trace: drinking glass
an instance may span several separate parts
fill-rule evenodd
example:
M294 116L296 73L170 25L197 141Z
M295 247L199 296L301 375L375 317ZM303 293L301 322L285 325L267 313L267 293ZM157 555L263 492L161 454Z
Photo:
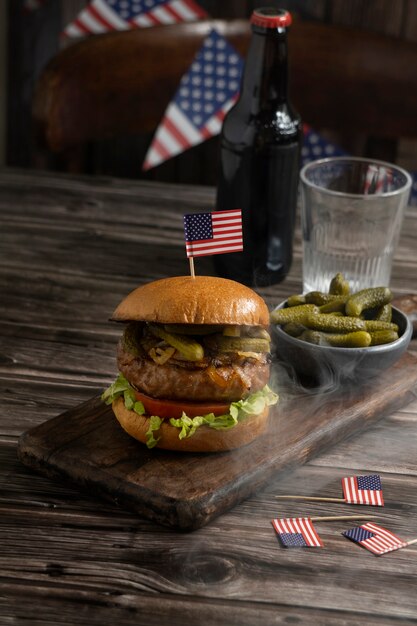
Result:
M340 271L349 282L353 291L376 286L389 286L393 256L398 240L411 186L411 176L402 168L385 162L361 158L334 157L310 162L301 169L301 184L302 200L301 219L303 246L303 293L316 290L327 292L332 277Z

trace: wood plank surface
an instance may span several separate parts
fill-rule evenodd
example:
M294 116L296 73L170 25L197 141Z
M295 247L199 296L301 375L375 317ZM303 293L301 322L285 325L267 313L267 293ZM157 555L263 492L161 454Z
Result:
M183 213L213 208L214 189L62 176L9 170L0 173L0 473L0 623L37 626L85 624L180 625L184 624L258 626L295 623L323 626L353 624L362 626L415 624L417 614L415 545L378 558L343 538L344 522L316 524L326 547L318 550L286 550L279 545L269 520L276 517L353 514L359 509L341 504L276 501L277 494L339 495L342 476L376 472L381 475L386 503L376 521L406 539L417 537L417 396L405 406L397 408L369 428L332 446L301 467L272 473L265 487L191 534L157 524L61 480L48 478L24 466L16 457L19 435L97 396L116 374L115 351L119 330L107 320L117 303L137 284L163 276L187 273L181 218ZM409 207L393 267L392 288L397 296L417 292L417 212ZM301 236L297 228L293 269L284 283L259 290L271 308L301 288ZM196 262L197 273L211 273L211 259ZM416 340L411 341L410 353L416 353Z

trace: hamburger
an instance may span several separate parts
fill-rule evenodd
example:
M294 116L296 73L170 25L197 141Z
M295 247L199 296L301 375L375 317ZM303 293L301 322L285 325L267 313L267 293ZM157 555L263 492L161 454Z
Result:
M268 386L270 367L269 311L263 299L251 289L235 281L208 276L166 278L146 284L132 291L117 307L110 319L126 324L117 348L118 378L103 394L102 398L112 409L122 428L131 436L149 446L181 451L208 452L233 449L250 443L266 429L269 409L279 398Z

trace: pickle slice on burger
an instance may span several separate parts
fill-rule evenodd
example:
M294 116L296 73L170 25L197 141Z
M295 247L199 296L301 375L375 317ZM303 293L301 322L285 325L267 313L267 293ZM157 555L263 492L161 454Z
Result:
M279 398L268 386L270 367L269 311L263 299L251 289L235 281L207 276L186 276L158 280L135 289L118 305L111 319L126 324L117 348L118 378L103 394L103 400L112 406L116 418L127 433L148 446L181 451L207 452L233 449L250 443L266 429L269 409Z

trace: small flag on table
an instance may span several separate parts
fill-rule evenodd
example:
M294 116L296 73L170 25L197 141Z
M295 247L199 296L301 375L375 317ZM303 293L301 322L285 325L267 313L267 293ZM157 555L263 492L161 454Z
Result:
M338 502L342 503L379 506L384 506L383 496L380 476L375 474L367 476L358 476L346 477L342 479L342 485L344 498L325 497L317 496L309 496L287 495L275 496L276 499L285 499L311 501L330 502Z
M92 0L63 31L64 36L71 37L80 37L92 34L99 34L114 31L121 31L167 24L195 21L207 17L207 12L193 0Z
M400 539L400 538L390 531L376 524L370 522L343 532L343 535L377 555L381 555L407 546L409 544Z
M323 547L323 543L316 531L310 518L285 518L281 519L276 519L272 520L272 524L280 540L285 547Z
M345 501L350 504L354 504L378 506L384 506L384 502L383 497L381 481L379 475L373 474L375 475L346 477L342 479L342 485Z
M198 144L220 133L224 117L237 98L240 85L240 80L243 64L243 60L230 43L213 29L203 43L188 71L182 78L177 92L168 107L151 143L143 164L143 170L148 170Z

